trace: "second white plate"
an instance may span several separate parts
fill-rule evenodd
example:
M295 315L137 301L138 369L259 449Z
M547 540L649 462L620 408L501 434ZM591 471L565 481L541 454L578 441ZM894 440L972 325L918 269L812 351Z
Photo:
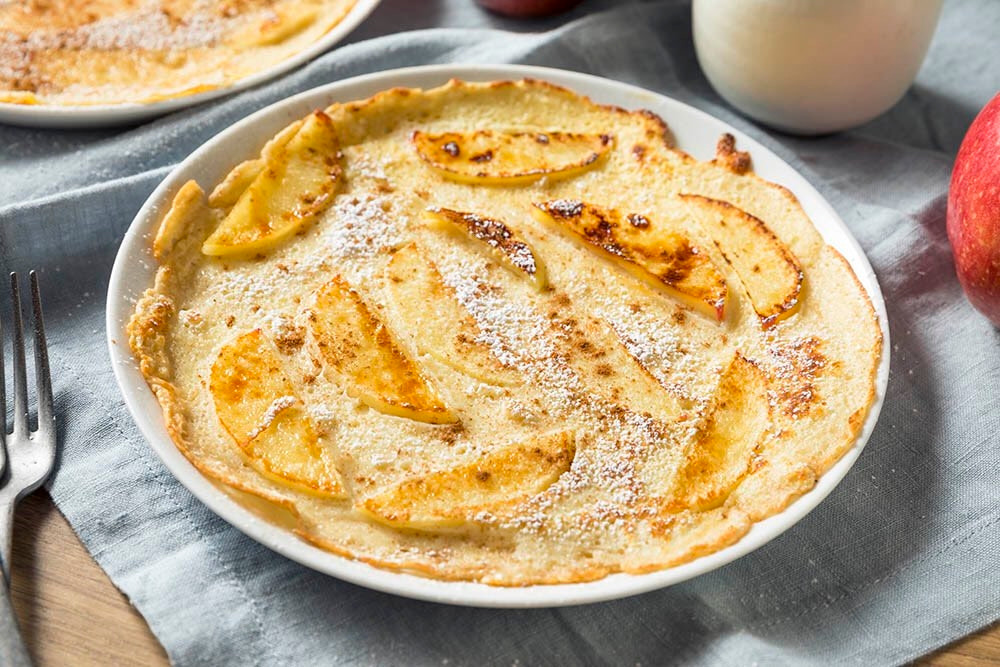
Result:
M236 81L231 84L192 95L185 95L148 103L68 106L48 105L26 105L0 102L0 123L32 127L69 128L104 127L136 123L177 110L249 88L285 73L305 63L321 54L342 40L372 12L381 0L358 0L344 18L328 32L303 51L260 71Z
M219 516L266 546L313 569L366 587L414 598L463 605L497 607L531 607L572 605L618 598L668 586L715 569L762 546L798 522L833 490L858 458L875 425L884 399L889 367L889 334L884 302L874 273L862 250L834 210L801 175L765 147L721 121L680 102L646 90L597 77L554 69L520 66L433 66L394 70L350 79L308 91L259 111L207 141L175 169L147 200L126 234L115 262L108 293L107 332L114 370L129 409L149 443L177 479ZM440 581L377 568L321 550L302 541L289 532L264 521L228 497L184 458L165 431L159 405L137 368L127 344L126 325L140 293L152 284L157 263L151 257L150 239L177 189L190 178L205 184L217 183L237 162L257 155L264 142L293 120L332 103L363 99L395 86L428 88L441 85L453 77L471 81L530 78L548 80L604 103L629 108L646 108L660 115L670 125L679 148L700 159L712 159L716 142L723 132L735 134L740 150L750 150L757 173L792 190L824 238L846 257L873 302L883 332L883 349L876 382L876 398L854 446L805 494L780 513L754 525L747 535L732 546L676 567L641 575L617 574L589 583L500 588L476 583Z

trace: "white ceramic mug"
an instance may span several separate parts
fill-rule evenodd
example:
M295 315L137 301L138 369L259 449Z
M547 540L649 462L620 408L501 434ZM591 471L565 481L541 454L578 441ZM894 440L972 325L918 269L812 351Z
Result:
M699 62L709 81L724 99L749 116L778 129L801 134L827 133L859 125L886 111L900 99L914 79L927 52L944 0L693 0L692 13L694 41Z

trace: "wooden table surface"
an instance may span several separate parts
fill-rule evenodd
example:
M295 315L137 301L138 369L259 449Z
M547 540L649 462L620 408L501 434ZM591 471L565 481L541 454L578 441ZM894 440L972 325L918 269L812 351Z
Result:
M12 564L14 604L27 645L38 667L108 665L155 667L167 664L166 655L144 621L88 554L65 520L44 492L38 492L23 501L17 510ZM950 666L973 666L1000 665L1000 625L995 625L920 660L921 665Z

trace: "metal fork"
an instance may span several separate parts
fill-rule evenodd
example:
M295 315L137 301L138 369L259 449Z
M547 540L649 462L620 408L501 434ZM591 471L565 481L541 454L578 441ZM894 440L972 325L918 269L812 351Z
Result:
M21 297L17 273L10 274L13 309L13 425L11 433L7 433L3 355L0 354L0 428L0 544L0 561L6 585L0 589L0 664L19 667L31 664L19 634L9 595L12 521L15 505L19 500L39 487L52 471L56 452L56 436L51 383L37 274L31 270L30 278L34 331L34 363L36 374L37 428L30 432L24 335L21 311ZM0 343L3 339L2 323L0 323Z

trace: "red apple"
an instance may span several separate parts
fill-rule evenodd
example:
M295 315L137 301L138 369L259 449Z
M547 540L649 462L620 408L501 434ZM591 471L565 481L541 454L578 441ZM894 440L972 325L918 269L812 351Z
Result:
M953 250L958 278L970 302L996 325L1000 327L1000 94L997 94L980 112L965 135L956 158L951 180L947 209L947 231Z
M493 12L515 17L539 17L556 13L567 10L580 2L580 0L478 0L479 4Z

